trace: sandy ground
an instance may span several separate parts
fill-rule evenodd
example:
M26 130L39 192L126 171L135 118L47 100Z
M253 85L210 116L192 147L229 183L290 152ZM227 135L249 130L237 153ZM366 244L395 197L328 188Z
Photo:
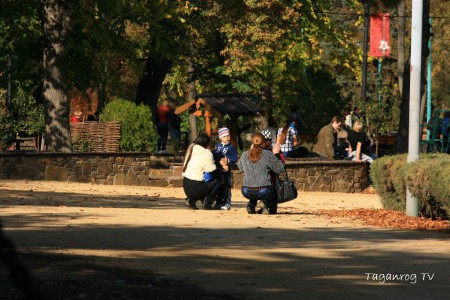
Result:
M183 189L179 188L159 188L97 185L54 182L0 181L0 214L5 233L22 253L40 253L69 257L109 268L152 272L163 278L179 281L215 295L225 295L233 299L360 299L448 299L450 276L450 244L449 235L432 232L406 231L382 229L365 226L361 222L320 216L314 212L320 209L382 208L377 194L354 194L301 192L298 199L280 205L278 215L248 215L245 210L246 203L239 190L233 190L233 203L231 211L190 210L185 206Z

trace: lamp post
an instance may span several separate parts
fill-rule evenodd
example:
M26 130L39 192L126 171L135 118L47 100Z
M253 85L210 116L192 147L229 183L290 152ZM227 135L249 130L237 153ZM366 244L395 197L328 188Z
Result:
M412 7L411 42L410 88L409 125L408 153L407 162L410 163L419 160L419 127L420 117L421 71L422 45L422 36L423 0L412 0ZM406 214L410 216L418 216L418 198L413 196L407 188L406 205Z

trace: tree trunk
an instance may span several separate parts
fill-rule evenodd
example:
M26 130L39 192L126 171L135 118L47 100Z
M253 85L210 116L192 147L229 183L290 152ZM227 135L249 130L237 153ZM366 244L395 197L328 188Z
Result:
M188 101L194 100L197 95L196 83L194 77L195 68L194 64L193 53L192 53L188 60L188 77L189 77L187 85L188 85ZM189 125L190 131L189 138L190 144L194 141L198 134L197 121L197 117L191 114L190 113L189 120ZM191 44L191 51L193 52L193 47Z
M406 9L405 0L400 0L398 7L398 16L399 14L398 23L398 76L399 92L401 96L403 92L404 73L405 59L405 41L406 23L406 19L405 17L406 13Z
M137 88L136 101L139 104L143 104L148 105L151 109L153 117L153 121L155 122L156 118L158 100L160 96L162 85L165 78L172 66L172 61L168 59L149 57L147 59L143 77L138 84Z
M394 152L399 153L406 153L408 149L409 112L410 92L410 60L407 61L409 62L405 65L404 72L403 90L401 102L400 122L394 147ZM430 4L430 0L426 0L423 2L422 47L421 72L421 96L425 91L425 87L426 81L425 77L426 73L426 61L429 54L428 43L430 36L430 26L429 22Z
M70 131L69 117L70 109L70 103L67 94L67 76L66 43L71 27L71 10L70 1L66 0L42 0L44 19L44 32L46 41L44 52L44 77L42 94L45 110L45 140L47 151L62 152L71 152Z

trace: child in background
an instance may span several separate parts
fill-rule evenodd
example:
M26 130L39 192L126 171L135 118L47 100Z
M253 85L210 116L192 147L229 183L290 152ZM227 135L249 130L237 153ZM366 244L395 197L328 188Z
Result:
M81 110L76 110L73 115L70 119L70 122L81 122L82 120L82 114Z
M219 192L217 197L216 206L222 210L231 210L231 195L232 179L231 166L235 165L238 161L237 152L234 146L230 142L230 132L228 128L224 127L219 129L218 136L221 142L216 145L214 151L214 158L217 166L220 171L221 169L222 183L221 188Z

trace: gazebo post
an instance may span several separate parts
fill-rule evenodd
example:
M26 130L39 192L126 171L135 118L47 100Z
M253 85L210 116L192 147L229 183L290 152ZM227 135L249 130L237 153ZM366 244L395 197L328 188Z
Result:
M213 114L211 112L207 111L204 112L205 122L205 132L211 139L212 135L212 128L211 121L213 117Z
M238 115L235 114L231 114L230 117L231 121L230 135L230 141L233 146L237 149L238 145L238 141L237 137L238 131Z

